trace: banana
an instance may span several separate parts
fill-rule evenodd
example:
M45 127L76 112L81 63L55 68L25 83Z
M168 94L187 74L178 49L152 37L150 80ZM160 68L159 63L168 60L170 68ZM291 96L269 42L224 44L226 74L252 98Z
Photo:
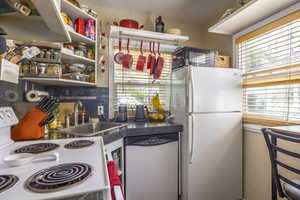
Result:
M152 105L154 110L156 110L160 112L164 111L164 107L163 106L160 102L160 99L158 94L156 94L152 99Z

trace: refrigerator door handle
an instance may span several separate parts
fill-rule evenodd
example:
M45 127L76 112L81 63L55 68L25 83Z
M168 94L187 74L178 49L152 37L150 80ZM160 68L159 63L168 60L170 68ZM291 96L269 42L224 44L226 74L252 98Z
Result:
M191 117L191 121L190 119L191 125L191 135L190 133L191 137L191 145L190 143L191 147L190 154L190 159L189 163L192 164L193 160L194 152L194 119L193 115L189 116Z
M190 97L189 102L189 112L193 113L194 111L194 85L193 81L192 72L190 68L189 70L188 74L189 72L188 87L188 92Z

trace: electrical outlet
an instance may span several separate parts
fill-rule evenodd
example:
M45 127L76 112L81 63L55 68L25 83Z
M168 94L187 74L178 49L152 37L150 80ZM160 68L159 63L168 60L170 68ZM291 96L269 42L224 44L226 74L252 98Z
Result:
M97 115L99 116L104 114L104 106L103 105L99 105L97 108Z

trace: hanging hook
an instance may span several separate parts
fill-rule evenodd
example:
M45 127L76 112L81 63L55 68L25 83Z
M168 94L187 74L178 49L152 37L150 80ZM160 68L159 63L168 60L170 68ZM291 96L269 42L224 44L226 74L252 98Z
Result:
M160 42L158 42L158 50L157 48L158 52L159 57L161 55L160 52Z
M141 40L140 49L141 55L143 55L143 40Z
M150 40L149 45L149 49L151 55L152 53L152 42Z
M130 39L128 37L127 45L127 49L128 53L130 53L129 48Z

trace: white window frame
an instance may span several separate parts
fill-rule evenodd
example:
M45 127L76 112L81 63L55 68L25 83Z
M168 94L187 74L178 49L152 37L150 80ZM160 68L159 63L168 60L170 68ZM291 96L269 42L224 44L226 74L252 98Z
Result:
M277 20L290 14L300 10L300 2L282 10L275 14L253 25L244 29L239 32L234 34L232 38L233 57L233 65L236 69L238 67L237 62L237 53L238 51L236 43L236 39L242 36L258 29Z
M237 62L236 58L237 52L238 52L236 42L235 44L236 39L246 34L256 30L279 19L292 13L300 10L300 2L299 2L269 17L239 32L234 34L232 38L233 52L233 66L237 67Z

